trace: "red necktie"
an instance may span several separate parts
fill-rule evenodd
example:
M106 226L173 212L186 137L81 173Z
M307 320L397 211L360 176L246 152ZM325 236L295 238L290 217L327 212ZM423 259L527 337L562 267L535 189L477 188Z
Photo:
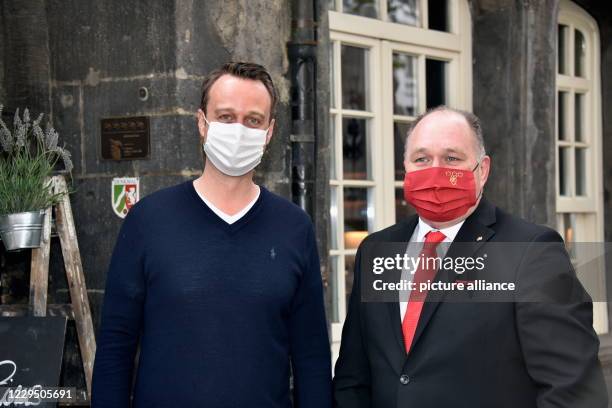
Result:
M437 245L447 237L439 231L431 231L426 234L426 238L420 256L422 259L421 263L413 276L414 288L411 292L402 324L402 328L406 353L409 353L416 329L427 293L427 290L420 291L419 289L421 282L433 281L436 273L434 266L436 262L425 262L427 258L434 258L437 256L436 251Z

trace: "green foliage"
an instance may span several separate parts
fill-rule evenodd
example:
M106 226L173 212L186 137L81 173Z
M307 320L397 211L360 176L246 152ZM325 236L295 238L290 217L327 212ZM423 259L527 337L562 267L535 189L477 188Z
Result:
M1 116L3 107L0 103L0 215L44 209L53 204L57 204L62 197L63 193L54 193L50 180L56 164L61 158L66 170L70 173L73 167L70 152L58 145L58 134L49 122L44 132L40 126L43 116L42 112L32 123L27 107L23 112L23 117L20 117L18 108L15 114L12 133L8 128Z

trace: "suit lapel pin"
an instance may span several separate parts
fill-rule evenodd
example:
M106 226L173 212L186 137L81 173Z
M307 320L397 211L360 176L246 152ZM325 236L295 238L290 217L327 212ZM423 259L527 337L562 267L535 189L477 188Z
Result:
M477 242L482 241L483 237L482 236L478 236L476 240Z

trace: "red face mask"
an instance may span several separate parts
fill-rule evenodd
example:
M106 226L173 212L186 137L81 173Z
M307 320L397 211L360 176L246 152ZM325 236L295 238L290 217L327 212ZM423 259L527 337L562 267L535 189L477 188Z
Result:
M420 217L429 220L439 222L446 222L460 217L466 213L477 201L475 180L473 171L477 168L479 164L471 171L454 168L436 167L431 167L406 173L404 183L404 197L416 210Z

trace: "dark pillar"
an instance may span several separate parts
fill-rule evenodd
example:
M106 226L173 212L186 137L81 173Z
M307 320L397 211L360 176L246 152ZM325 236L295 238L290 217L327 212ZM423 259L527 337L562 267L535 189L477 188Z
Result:
M317 58L315 91L316 95L316 114L315 130L317 135L315 148L316 152L315 179L314 209L315 214L314 221L317 234L318 246L321 259L322 275L325 288L328 287L329 268L328 245L328 232L330 228L330 217L329 158L331 154L330 145L330 120L329 116L330 102L330 49L328 15L328 2L321 0L313 0L315 4L315 12L317 16L316 34L317 38ZM332 302L331 291L326 290L326 307L329 312Z
M498 205L512 213L537 223L555 226L555 79L557 16L558 0L526 1L502 0L472 0L474 76L474 111L482 120L486 147L492 158L492 171L484 194Z

